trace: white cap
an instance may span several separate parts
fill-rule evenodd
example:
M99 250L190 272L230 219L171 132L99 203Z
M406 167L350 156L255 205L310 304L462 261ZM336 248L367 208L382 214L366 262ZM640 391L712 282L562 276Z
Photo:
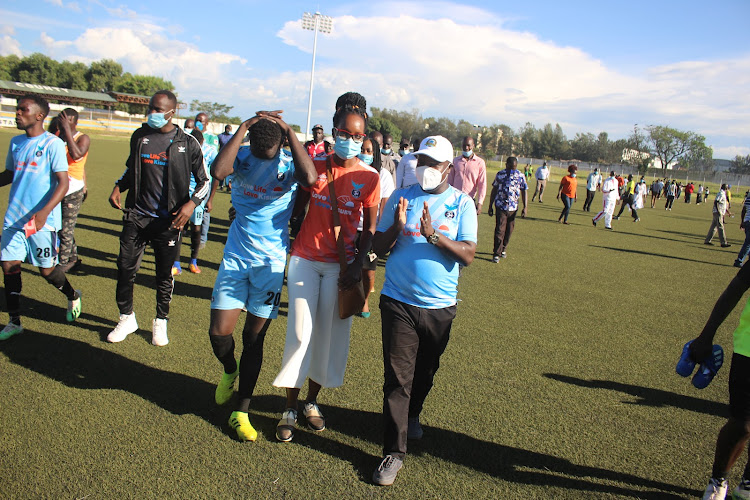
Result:
M423 154L428 156L441 163L447 161L452 163L454 153L453 148L449 140L442 136L431 136L424 139L420 144L420 149L412 154L417 155Z

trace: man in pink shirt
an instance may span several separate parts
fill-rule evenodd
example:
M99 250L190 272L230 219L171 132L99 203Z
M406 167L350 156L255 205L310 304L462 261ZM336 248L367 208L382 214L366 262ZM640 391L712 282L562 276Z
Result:
M450 170L447 180L450 185L459 190L474 198L477 209L477 214L481 214L481 210L484 199L486 195L486 168L485 161L476 155L473 150L475 145L474 139L468 136L463 138L462 149L462 155L454 159L453 164L454 168Z

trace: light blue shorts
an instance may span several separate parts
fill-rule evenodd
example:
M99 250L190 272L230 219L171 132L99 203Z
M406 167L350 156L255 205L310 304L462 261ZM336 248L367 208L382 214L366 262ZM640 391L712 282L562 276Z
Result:
M205 209L203 203L195 208L190 218L190 222L196 226L200 226L203 222L204 214Z
M27 261L36 266L42 268L51 268L55 266L57 262L58 242L57 233L53 231L45 230L40 231L32 235L27 240L24 230L8 228L3 230L0 240L0 260L5 261Z
M230 255L224 255L216 280L211 299L211 309L228 310L246 308L248 313L257 317L274 319L277 317L284 277L284 266L252 266L248 261L236 258Z

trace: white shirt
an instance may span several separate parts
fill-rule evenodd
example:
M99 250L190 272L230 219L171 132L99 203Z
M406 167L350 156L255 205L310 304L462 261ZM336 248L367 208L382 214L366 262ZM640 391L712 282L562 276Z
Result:
M536 179L541 180L547 180L549 176L549 168L546 166L541 166L536 169L536 174L535 172Z
M396 167L396 189L406 187L417 183L416 172L417 158L414 153L410 153L403 156Z
M588 175L587 182L587 191L595 191L598 185L602 183L602 178L600 174L592 172Z
M727 206L727 199L726 194L724 190L720 190L717 195L715 199L715 204L712 210L712 213L718 213L723 216L726 212Z
M617 199L619 194L618 189L618 183L616 177L609 177L602 182L602 192L605 199L610 201Z

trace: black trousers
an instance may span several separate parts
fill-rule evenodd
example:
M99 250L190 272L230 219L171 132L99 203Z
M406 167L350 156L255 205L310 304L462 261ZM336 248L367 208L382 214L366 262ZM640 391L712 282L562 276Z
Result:
M154 250L156 273L156 319L167 319L174 285L171 268L177 256L177 243L181 231L171 228L172 218L155 218L142 216L129 212L124 215L122 232L120 238L120 250L117 261L117 277L116 300L121 314L129 314L133 312L133 291L136 274L140 267L146 245L150 243Z
M595 196L596 191L593 191L587 190L587 196L583 206L583 210L586 211L590 211L590 208Z
M625 196L624 196L622 200L621 208L617 216L618 217L622 214L626 206L626 205L631 207L631 210L634 202L634 196L633 194L629 194Z
M496 209L496 223L494 237L493 255L498 256L505 251L509 243L510 238L514 229L515 219L518 210L510 211Z
M447 345L453 320L456 314L456 305L441 309L429 309L414 307L382 294L380 304L382 323L382 333L384 368L383 404L384 434L383 455L389 454L403 458L407 450L407 440L408 418L418 417L422 410L424 402L433 384L434 376L439 367L439 360Z
M674 196L667 196L667 200L664 208L671 209L675 198Z

